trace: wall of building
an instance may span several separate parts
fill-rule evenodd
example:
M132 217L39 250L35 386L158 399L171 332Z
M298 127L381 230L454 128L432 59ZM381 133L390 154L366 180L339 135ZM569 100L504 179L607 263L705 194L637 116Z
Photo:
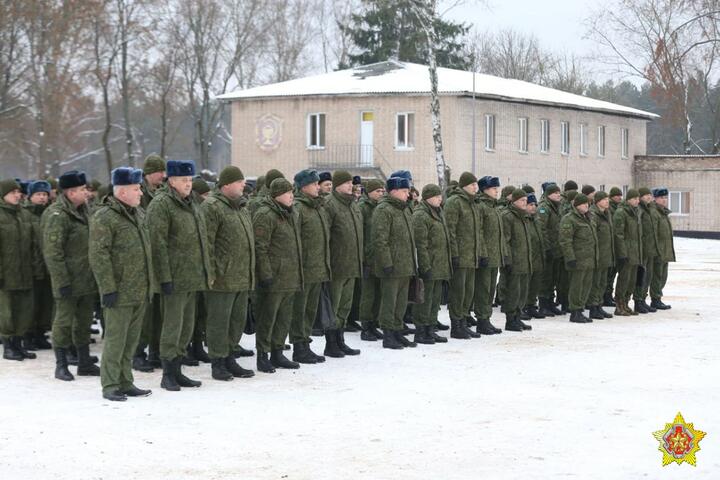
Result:
M412 170L417 186L437 181L428 96L383 96L282 98L276 99L234 101L232 108L232 162L250 176L260 175L272 168L278 168L289 175L309 166L312 158L332 157L337 152L360 144L360 120L362 111L372 111L374 115L375 164L386 174L399 169ZM646 120L591 112L495 101L476 100L476 162L474 174L499 176L503 183L529 183L537 187L546 180L563 181L570 178L597 186L630 185L632 176L632 157L645 154ZM456 179L462 171L472 170L472 98L445 96L440 98L446 163ZM307 116L311 113L326 113L326 150L310 152L307 147ZM414 149L404 150L395 148L396 116L398 112L415 112ZM265 115L273 115L282 126L279 143L275 149L261 149L258 145L258 123ZM484 146L484 116L487 112L494 114L496 119L495 152L486 152ZM518 117L528 117L528 153L518 153ZM570 125L570 153L566 156L560 153L560 121L568 121ZM550 150L546 153L540 153L540 119L548 119L550 123ZM582 121L588 125L587 157L579 154L579 125ZM606 150L604 159L599 157L597 151L597 125L606 126ZM629 158L621 158L621 128L629 128Z
M718 208L720 201L720 156L637 156L634 162L634 184L640 186L646 186L650 188L665 187L672 191L689 192L689 210L687 214L671 214L671 220L676 231L700 232L720 232L720 215Z

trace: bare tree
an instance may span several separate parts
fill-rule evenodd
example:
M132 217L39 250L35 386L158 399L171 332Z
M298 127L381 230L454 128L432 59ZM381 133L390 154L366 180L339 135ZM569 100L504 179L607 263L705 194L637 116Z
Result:
M316 11L323 12L322 0L271 0L271 5L266 11L268 15L267 22L267 41L266 45L271 71L270 78L271 82L280 82L295 78L306 72L310 62L310 47L313 41L320 33L320 26L316 20Z
M323 66L325 73L330 71L341 65L346 65L353 46L348 30L341 26L350 24L352 14L359 6L359 0L320 0L318 15Z
M553 62L552 55L548 52L543 51L537 38L533 35L526 35L511 29L506 29L493 33L485 32L473 34L468 43L468 47L475 62L475 71L505 78L509 78L538 83L542 81L546 70Z

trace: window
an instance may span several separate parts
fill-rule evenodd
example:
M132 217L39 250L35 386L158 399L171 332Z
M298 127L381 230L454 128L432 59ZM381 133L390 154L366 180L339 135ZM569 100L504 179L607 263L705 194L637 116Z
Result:
M587 156L588 134L588 128L587 124L582 123L579 125L580 139L580 156Z
M605 188L606 187L605 184L600 184L598 188L598 191L606 191Z
M486 151L495 151L495 116L491 114L485 114L485 147Z
M400 149L410 149L414 148L414 113L398 113L396 117L396 137L395 148Z
M690 192L684 191L670 191L668 199L668 207L671 211L673 215L686 215L690 213Z
M308 114L307 131L307 148L316 149L321 149L325 148L325 127L326 121L325 119L326 115L322 113Z
M561 154L568 155L570 150L570 135L569 122L565 121L561 121Z
M622 128L621 131L621 155L623 159L628 158L629 142L629 130L626 128Z
M600 157L604 157L605 155L605 126L599 126L598 129L598 156Z
M523 153L527 153L528 149L528 130L527 132L528 118L518 118L518 151Z
M549 151L550 147L550 124L549 120L544 119L540 121L541 123L541 132L540 139L541 137L540 151L545 153Z

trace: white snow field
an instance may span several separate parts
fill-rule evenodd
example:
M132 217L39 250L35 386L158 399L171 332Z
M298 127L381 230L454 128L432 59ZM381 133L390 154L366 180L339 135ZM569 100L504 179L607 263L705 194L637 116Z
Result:
M567 317L531 321L534 330L398 351L383 350L380 343L361 342L358 334L348 334L348 343L363 350L359 357L327 360L326 364L225 382L212 381L209 365L184 369L204 386L175 393L159 389L160 373L136 374L137 386L153 388L153 396L115 404L102 399L98 378L81 377L67 384L53 379L52 352L42 351L36 361L13 362L0 360L0 476L1 480L78 479L424 479L653 479L720 478L720 271L720 241L675 239L679 263L672 264L665 299L672 311L578 325L569 323ZM652 433L673 420L678 411L698 429L707 432L697 456L697 465L661 465L662 456ZM496 311L492 321L502 327L502 315ZM323 339L316 339L312 346L322 352ZM246 337L242 344L252 348L254 337ZM241 359L241 365L254 367L254 360Z

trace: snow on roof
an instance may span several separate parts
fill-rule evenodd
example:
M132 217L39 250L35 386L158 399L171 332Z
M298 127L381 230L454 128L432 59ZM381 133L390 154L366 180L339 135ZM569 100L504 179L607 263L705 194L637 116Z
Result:
M430 81L427 66L404 62L389 61L379 63L231 92L215 97L222 100L237 100L279 97L318 96L387 95L398 94L428 94L430 90ZM652 113L608 102L597 100L519 80L507 79L484 74L475 74L475 96L482 98L548 105L639 117L650 119L660 117ZM473 72L438 67L439 93L446 95L473 95Z

